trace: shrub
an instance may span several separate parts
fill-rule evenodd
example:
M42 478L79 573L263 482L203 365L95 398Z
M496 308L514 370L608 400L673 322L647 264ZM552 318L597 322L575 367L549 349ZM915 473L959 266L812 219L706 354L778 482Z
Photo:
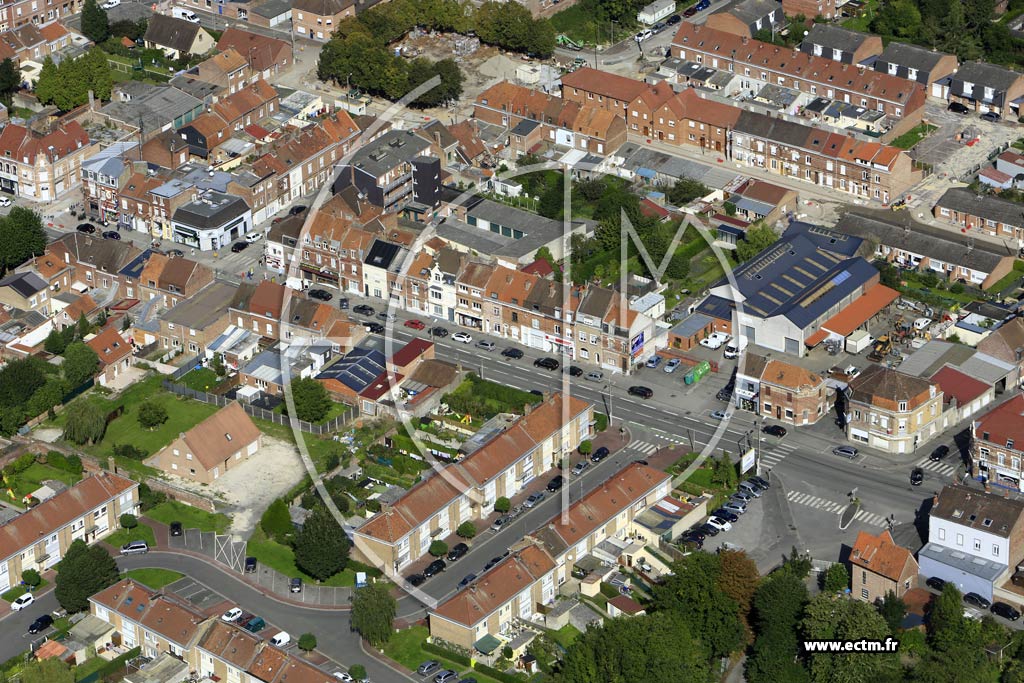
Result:
M472 539L477 533L476 527L472 522L468 521L460 524L455 533L460 537L468 539Z
M121 515L119 520L122 528L129 530L134 528L138 526L138 520L135 516L131 514L126 513Z
M22 576L22 581L28 586L34 588L40 585L42 581L42 577L40 576L39 572L33 569L23 571Z
M148 454L143 450L130 444L115 444L113 448L113 452L115 456L133 460L144 460Z
M463 654L442 646L436 643L424 642L422 645L422 649L430 653L464 666L472 666L471 661L469 657Z
M140 481L139 488L139 493L140 503L142 511L146 511L166 501L168 497L164 493L152 490L146 483Z
M507 513L511 508L511 504L509 499L505 497L500 497L495 501L494 506L494 510L500 513Z
M578 448L578 452L582 455L590 455L593 450L593 443L589 440L584 440L579 444Z
M353 664L349 669L349 673L352 677L358 681L365 679L367 675L366 670L364 666L360 664Z
M67 459L65 455L59 451L51 450L46 454L46 463L52 467L62 470L67 470Z
M429 545L429 553L435 557L441 557L448 553L449 549L448 545L444 541L436 540Z
M608 598L613 598L618 596L619 592L617 588L608 583L602 582L600 585L600 590L603 595Z
M957 282L950 286L950 292L958 295L963 293L966 287L961 283Z
M310 633L303 633L299 638L297 642L297 647L305 652L309 652L313 650L317 647L317 640L314 634Z
M476 662L473 667L478 671L490 677L503 683L522 683L526 678L516 675L512 675L505 672L478 662Z
M66 456L66 471L74 474L81 475L84 470L81 459L77 454L73 454Z
M599 433L606 430L608 426L608 419L607 415L600 413L595 413L595 431Z

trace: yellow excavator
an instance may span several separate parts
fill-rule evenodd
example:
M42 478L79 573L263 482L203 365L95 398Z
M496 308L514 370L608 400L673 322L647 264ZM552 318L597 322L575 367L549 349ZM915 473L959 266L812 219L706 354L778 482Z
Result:
M893 345L889 335L882 335L877 338L873 344L871 352L867 356L868 360L874 362L878 363L883 361L893 348Z

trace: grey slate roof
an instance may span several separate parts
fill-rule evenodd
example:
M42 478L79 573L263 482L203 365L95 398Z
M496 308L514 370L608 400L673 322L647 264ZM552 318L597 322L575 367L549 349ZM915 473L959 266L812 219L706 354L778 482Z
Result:
M727 11L732 15L748 24L754 24L757 20L766 16L774 10L778 10L780 16L782 14L781 5L773 0L743 0Z
M184 300L166 312L161 316L162 320L199 330L205 328L215 322L226 313L233 298L236 290L235 286L222 281L215 281L190 298Z
M829 50L838 49L844 52L853 53L858 49L869 36L865 34L840 27L822 23L814 23L804 40L801 47L805 52L810 51L803 46L820 45ZM831 57L831 54L825 56Z
M809 137L815 131L807 126L775 118L762 114L745 110L740 114L735 127L736 131L771 140L780 144L801 147L805 146Z
M29 297L47 288L47 282L34 272L23 272L12 274L0 280L0 287L9 287L18 294L23 297Z
M363 146L353 155L349 164L359 168L375 177L379 177L401 164L421 155L429 149L429 143L412 131L392 130L377 139Z
M149 18L144 40L151 43L185 53L189 52L201 27L197 24L170 16L157 14L152 14Z
M292 9L292 2L289 0L270 0L250 9L250 12L269 19L276 18L291 11Z
M973 83L977 89L985 86L994 88L998 92L1008 90L1017 79L1021 77L1021 73L1006 68L983 62L968 62L961 64L954 76L954 85L958 82L968 82Z
M112 274L116 273L138 256L142 251L129 241L111 240L96 238L76 232L62 236L59 240L78 262L92 265L101 271Z
M101 108L100 113L116 121L138 127L140 120L146 133L162 128L177 118L202 106L202 101L179 89L171 86L156 86L145 84L140 82L128 101L113 101Z
M174 222L200 229L210 229L218 227L237 217L243 215L250 209L243 198L209 191L202 199L183 205L176 210L173 217Z
M385 240L375 239L368 252L364 260L365 264L387 270L395 270L401 267L403 260L402 255L406 250L399 245L384 241Z
M910 221L905 225L851 213L844 216L835 226L838 231L891 247L988 273L998 265L1003 258L1013 255L1006 248L981 240L975 240L972 249L958 239L959 235L926 224Z
M892 42L887 45L878 59L878 63L892 63L922 72L930 72L946 54L941 52L932 51L922 47L896 42Z
M937 202L937 206L951 209L961 213L979 217L988 220L994 220L1012 226L1024 226L1024 205L996 197L977 194L968 188L959 187L948 189Z
M700 312L694 312L681 321L671 329L671 333L680 337L686 338L690 338L707 328L707 326L713 322L712 318Z

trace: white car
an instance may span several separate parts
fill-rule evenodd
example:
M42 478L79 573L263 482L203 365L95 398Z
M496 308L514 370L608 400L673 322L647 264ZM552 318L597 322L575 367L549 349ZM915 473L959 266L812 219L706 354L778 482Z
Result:
M0 197L0 207L8 207L12 205L12 202L10 198L6 197Z
M354 683L355 679L351 675L346 672L339 672L334 672L333 676L344 683Z
M720 531L729 531L732 527L731 523L726 520L713 516L711 516L707 521L708 525Z
M107 0L107 2L104 2L101 6L102 9L111 9L120 5L121 4L121 0Z
M263 234L259 232L251 232L245 235L245 240L249 243L253 243L259 241L263 236Z
M271 644L278 647L283 647L291 641L290 636L287 632L282 631L273 636L270 640Z
M243 613L242 609L235 607L222 614L221 619L225 622L233 622L237 620Z
M718 349L727 343L731 338L731 336L727 334L719 332L714 332L707 338L700 340L699 344L711 349Z
M681 363L681 360L677 358L671 358L662 371L666 373L670 373L674 372Z
M650 29L646 29L641 31L634 36L634 39L639 43L651 38L654 34Z
M30 593L25 593L14 600L11 604L11 609L14 611L19 611L28 607L34 603L34 596Z
M472 337L470 334L463 332L457 332L452 335L453 340L467 344L472 343Z

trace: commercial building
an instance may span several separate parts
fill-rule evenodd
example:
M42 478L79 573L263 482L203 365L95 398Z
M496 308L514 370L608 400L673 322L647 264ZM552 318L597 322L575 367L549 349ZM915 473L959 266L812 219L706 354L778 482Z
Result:
M182 206L175 211L171 222L174 241L205 251L228 248L234 240L243 237L253 230L252 212L244 200L239 197L210 191L198 199Z
M850 382L846 411L847 438L855 443L862 443L881 451L898 454L915 452L943 429L943 394L938 384L927 379L912 376L874 363Z

